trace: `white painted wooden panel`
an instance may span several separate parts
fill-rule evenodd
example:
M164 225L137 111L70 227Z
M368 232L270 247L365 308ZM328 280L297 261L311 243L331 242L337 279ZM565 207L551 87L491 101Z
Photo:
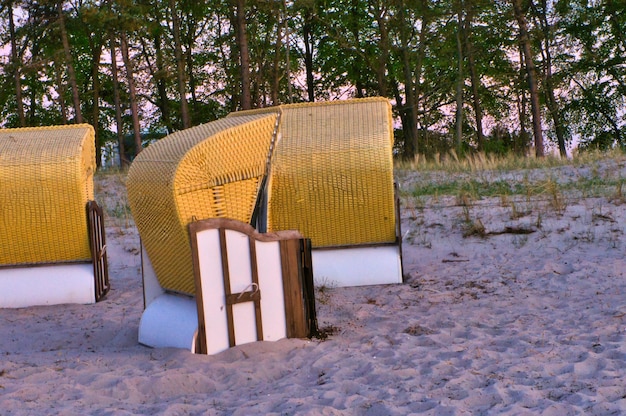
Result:
M207 353L214 354L229 348L227 312L224 292L222 263L219 230L211 229L197 233L197 242L199 262L199 270L203 280L202 289L202 296L205 322Z
M230 279L231 293L239 293L252 290L252 280L249 237L245 234L232 230L225 230ZM255 310L253 301L233 305L233 320L236 345L257 341L256 318Z
M262 242L256 241L256 248L258 263L259 285L261 289L261 299L262 321L264 340L269 340L273 341L287 337L286 328L285 301L284 296L280 250L279 242Z

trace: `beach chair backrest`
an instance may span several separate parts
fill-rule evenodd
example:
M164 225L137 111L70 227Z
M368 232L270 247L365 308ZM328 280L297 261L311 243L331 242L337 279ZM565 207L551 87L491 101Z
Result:
M193 295L195 291L191 252L189 241L188 224L195 220L211 218L230 218L245 222L250 222L262 179L266 173L268 150L275 135L276 115L252 115L236 119L223 119L173 133L143 149L133 162L129 170L127 180L128 199L141 239L160 284L165 290Z
M94 130L89 124L0 130L0 266L25 265L91 261L90 241L88 234L87 203L94 199L93 177L96 168L95 157Z

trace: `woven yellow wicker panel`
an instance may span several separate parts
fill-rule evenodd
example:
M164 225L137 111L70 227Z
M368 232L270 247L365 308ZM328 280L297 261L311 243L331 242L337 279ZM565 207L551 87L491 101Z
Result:
M265 175L268 153L275 131L276 119L275 115L252 115L235 119L223 119L174 133L150 145L137 156L129 169L127 184L129 203L143 243L161 286L168 290L190 294L195 293L192 259L188 229L188 224L194 219L225 217L247 222L251 219L261 179Z
M91 257L89 244L86 205L89 200L93 200L93 176L95 169L95 153L94 132L90 124L0 130L0 265L10 265L83 261L89 261Z
M252 113L276 112L280 114L280 139L276 144L273 152L268 190L268 231L296 229L312 240L313 247L322 247L365 244L392 243L396 240L396 227L392 155L393 137L391 107L387 99L380 98L370 98L353 100L287 105L248 112L231 113L230 118Z

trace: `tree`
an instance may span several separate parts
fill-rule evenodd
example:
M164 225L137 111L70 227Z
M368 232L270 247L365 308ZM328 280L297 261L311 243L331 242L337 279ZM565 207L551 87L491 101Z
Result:
M185 64L183 58L181 39L180 18L176 6L176 0L169 0L170 11L172 20L172 30L174 42L174 53L176 61L177 76L178 82L178 89L180 97L180 102L182 125L183 129L189 128L191 124L189 113L188 104L186 96L186 91Z
M457 0L457 28L456 33L457 55L457 71L458 69L456 88L456 118L455 122L456 126L456 133L455 131L457 151L461 152L462 147L463 129L463 125L464 85L465 83L463 67L464 57L463 43L462 39L465 37L464 33L464 23L463 11L464 5L462 0Z
M546 105L553 122L559 150L561 157L567 157L565 138L566 130L561 110L556 98L553 71L553 62L551 50L554 46L553 26L548 22L548 7L547 0L540 0L540 7L537 7L532 0L530 0L530 5L534 13L538 20L540 29L543 36L542 42L539 42L543 59L542 72L544 93L546 98Z
M233 18L237 48L239 52L240 74L240 83L241 87L240 94L240 104L242 110L251 109L250 70L250 60L247 35L246 8L246 4L245 0L233 0L234 2L235 10Z
M403 153L406 158L412 158L418 153L418 142L417 121L418 115L417 98L420 92L420 86L422 75L423 62L425 54L425 39L426 33L429 23L427 19L428 13L423 13L424 18L421 19L420 30L418 36L418 45L415 57L415 65L413 65L410 52L411 48L410 41L412 34L408 27L410 27L409 14L405 9L404 0L400 0L399 6L398 23L399 41L398 48L402 77L405 91L404 96L404 100L402 100L399 93L396 95L401 114L404 139L404 144ZM421 0L420 5L426 8L428 2Z
M0 7L0 45L5 53L0 61L0 123L7 126L60 124L85 120L96 127L99 148L105 140L115 142L115 124L122 138L130 131L139 151L142 133L164 134L223 116L230 111L292 102L341 99L353 97L384 96L393 101L398 154L410 159L419 153L430 155L453 148L501 151L508 146L523 152L534 139L536 152L542 155L544 136L554 140L563 155L573 133L588 147L626 146L626 3L614 0L437 0L300 0L292 2L284 0L166 0L3 0ZM123 62L119 69L126 74L118 80L118 66L112 63L121 52ZM110 49L105 64L99 59L106 47ZM117 139L121 151L134 147Z
M522 0L511 0L513 6L514 14L518 24L520 45L523 55L530 95L532 114L534 141L535 139L535 153L537 157L544 157L544 148L540 106L535 64L534 63L528 31L528 24L522 6Z
M569 56L567 70L567 81L574 85L563 111L571 122L571 128L579 137L583 148L609 148L615 145L626 146L626 115L624 108L626 101L626 70L624 63L626 52L626 43L624 35L626 28L626 3L609 0L603 0L589 4L580 0L561 1L556 2L556 11L561 19L565 40L573 49Z
M142 149L142 143L139 120L139 111L137 103L134 75L134 71L131 59L130 60L129 48L126 33L122 31L120 34L120 47L126 71L126 75L128 86L133 128L135 148L135 155L139 154Z
M128 167L129 162L126 156L124 138L120 94L117 60L116 45L115 37L113 31L109 30L109 46L110 50L111 66L113 98L113 103L115 110L115 115L118 149L119 163L122 169Z
M80 94L79 93L74 66L69 43L68 34L65 23L65 17L63 7L63 1L57 0L58 21L65 59L65 63L67 67L68 76L71 89L74 107L76 123L83 123L83 118L81 108Z
M313 69L314 53L313 49L315 44L314 33L315 18L314 15L315 12L314 7L308 5L301 10L302 22L302 37L305 49L304 52L304 57L306 84L307 98L309 102L315 101L315 83Z
M13 1L7 1L6 7L8 14L9 31L11 50L11 67L13 74L15 85L16 100L19 123L21 127L26 127L26 121L24 112L22 92L21 77L21 62L18 51L15 29L15 26L13 12Z
M475 46L472 38L474 14L474 5L472 0L465 0L465 19L463 23L463 33L465 37L464 41L467 58L467 65L470 76L472 96L472 103L475 117L477 140L477 146L478 150L482 150L484 145L483 112L481 101L480 92L481 83L475 59Z

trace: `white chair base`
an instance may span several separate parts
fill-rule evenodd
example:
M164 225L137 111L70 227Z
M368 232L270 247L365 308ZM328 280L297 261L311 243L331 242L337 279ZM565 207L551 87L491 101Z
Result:
M17 308L42 305L73 304L91 304L96 302L95 295L94 270L92 263L70 264L29 267L0 268L0 308Z
M141 318L139 328L139 343L150 347L159 348L171 347L187 349L194 353L198 325L196 301L194 298L165 293L153 300L144 311Z
M397 244L396 245L378 246L356 247L329 249L315 249L311 252L315 286L337 287L360 286L388 284L398 284L403 282L400 248Z

